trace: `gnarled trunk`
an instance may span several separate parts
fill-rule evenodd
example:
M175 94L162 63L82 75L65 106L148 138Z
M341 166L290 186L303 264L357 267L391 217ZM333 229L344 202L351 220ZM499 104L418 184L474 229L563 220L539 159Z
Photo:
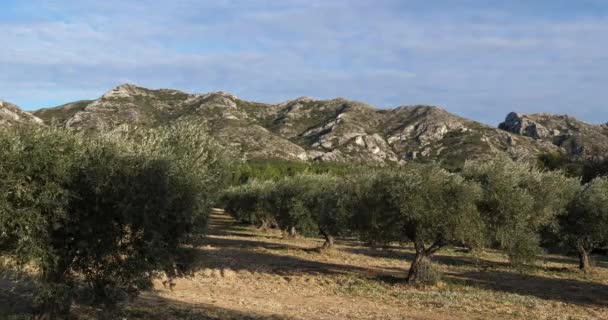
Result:
M323 236L325 240L325 241L322 246L321 249L329 249L333 247L334 241L334 237L323 229L320 229L320 232Z
M409 268L407 279L408 283L415 283L417 279L419 268L420 265L422 261L426 259L430 259L431 258L427 256L424 251L419 252L417 251L414 259L411 264L410 269Z
M579 269L586 273L590 272L592 267L591 264L589 256L589 252L584 246L579 244L577 247L579 258Z
M52 291L54 293L50 296L44 296L40 309L36 312L35 319L49 319L47 320L66 319L70 311L73 298L72 293L73 287L73 282L68 272L68 267L70 259L71 258L67 257L65 259L61 260L60 265L56 266L52 269L43 271L43 280Z
M443 241L435 241L429 248L425 248L424 243L418 242L414 242L415 246L416 254L408 272L408 276L407 279L408 283L415 283L417 280L420 264L425 260L430 260L436 251L437 252L443 245Z
M268 220L267 219L263 219L259 227L258 226L258 230L264 231L268 231L270 228L270 224Z
M67 297L63 299L57 298L53 298L43 302L35 314L33 319L40 320L47 320L66 319L70 312L72 301L71 297Z

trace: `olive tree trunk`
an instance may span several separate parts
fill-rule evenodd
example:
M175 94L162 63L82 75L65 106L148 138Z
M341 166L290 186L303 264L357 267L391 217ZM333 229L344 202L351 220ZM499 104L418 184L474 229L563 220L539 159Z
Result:
M259 227L258 226L258 230L264 231L268 231L270 228L270 224L268 220L267 219L263 219Z
M579 244L577 247L579 258L579 269L586 273L590 272L592 267L591 264L589 254L589 250L587 250L584 246Z
M423 251L419 252L417 251L414 259L412 262L408 273L407 280L408 283L414 283L416 282L419 270L419 266L421 265L422 261L426 259L430 259L430 257Z
M408 283L416 283L421 263L426 260L429 261L432 257L444 244L440 241L435 241L430 247L426 248L424 243L419 242L415 242L415 249L416 253L413 261L412 262L408 273L407 280Z
M334 238L331 234L327 232L323 229L320 229L320 232L323 236L325 240L325 241L322 246L321 249L329 249L333 247L334 243Z
M58 270L49 270L43 271L43 281L49 292L44 297L41 305L35 315L35 319L47 320L65 319L70 311L73 298L72 293L72 282L70 278L67 274L67 270L60 267Z

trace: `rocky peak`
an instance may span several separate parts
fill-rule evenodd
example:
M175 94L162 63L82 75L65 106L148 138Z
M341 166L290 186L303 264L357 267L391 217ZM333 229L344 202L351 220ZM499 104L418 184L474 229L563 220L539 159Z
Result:
M0 108L14 109L19 107L6 101L2 100L0 100Z
M34 124L38 125L43 123L43 121L37 117L27 112L23 111L17 106L11 103L1 100L0 101L0 125L30 124Z
M208 95L213 96L218 96L230 99L231 100L238 100L238 97L235 95L231 93L222 91L216 91L218 92L214 92L208 93Z
M547 130L543 125L527 116L514 112L510 112L507 116L504 122L499 124L499 128L508 131L518 134L530 137L536 139L541 139L549 137L550 134L559 134L559 132ZM546 117L546 114L538 114L539 117Z
M126 98L131 97L137 95L147 95L148 90L137 86L133 84L125 83L105 93L102 97L106 99L113 98Z
M510 112L506 117L504 122L503 122L499 124L499 128L508 131L519 134L523 133L522 132L522 123L524 120L520 114L516 112Z
M281 102L282 103L278 103L277 106L282 107L283 107L296 104L306 103L315 101L316 100L310 97L303 96L298 98Z
M566 152L573 155L588 156L601 156L608 151L608 126L604 125L595 125L584 122L567 115L560 115L547 113L527 114L522 114L511 112L507 116L504 122L499 124L500 129L539 140L547 141L561 148Z

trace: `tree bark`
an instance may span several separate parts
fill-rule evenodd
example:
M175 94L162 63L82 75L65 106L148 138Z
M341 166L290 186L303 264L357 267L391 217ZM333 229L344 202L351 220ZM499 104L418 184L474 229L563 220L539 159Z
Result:
M408 273L407 280L408 283L416 283L418 274L420 263L426 259L430 260L434 253L438 251L443 245L442 241L438 240L432 244L429 248L425 248L424 244L420 242L415 242L415 248L416 254L413 260Z
M297 229L293 226L289 228L288 235L291 237L296 237L297 233L296 230Z
M589 252L581 245L579 245L577 249L578 249L579 259L579 269L586 273L590 272L591 270L591 265L589 256Z
M72 296L72 282L70 277L69 277L67 268L69 257L62 260L61 265L53 270L47 270L43 271L44 282L56 287L53 290L57 290L57 287L64 285L68 286L67 293L59 291L59 292L56 291L56 296L50 297L46 297L35 316L35 319L53 320L66 318L70 311L73 297ZM66 287L61 289L66 290Z
M323 250L332 248L334 243L334 237L330 234L326 232L322 229L320 229L320 232L323 236L325 240L325 241L322 246L321 249L324 249Z
M416 254L414 259L412 262L408 273L407 280L408 283L414 283L416 282L420 264L424 259L428 259L430 257L427 257L424 251L425 250L419 251L417 249Z
M265 220L262 220L261 224L258 228L258 230L264 231L268 231L269 229L269 224L268 220L264 219Z
M34 316L34 319L39 320L49 320L66 319L70 311L71 307L71 298L66 299L58 300L45 301L42 305L38 311Z

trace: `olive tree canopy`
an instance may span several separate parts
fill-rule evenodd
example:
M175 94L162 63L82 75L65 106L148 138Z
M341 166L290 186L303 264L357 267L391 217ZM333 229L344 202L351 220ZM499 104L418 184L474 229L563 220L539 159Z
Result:
M540 252L540 238L539 233L542 228L556 224L556 217L563 212L573 197L580 184L578 179L565 177L560 171L543 172L526 163L516 162L506 158L499 158L488 161L481 161L467 162L464 167L463 174L467 179L479 183L483 191L483 197L479 207L482 216L486 227L486 237L494 244L506 251L512 262L516 264L531 263Z

